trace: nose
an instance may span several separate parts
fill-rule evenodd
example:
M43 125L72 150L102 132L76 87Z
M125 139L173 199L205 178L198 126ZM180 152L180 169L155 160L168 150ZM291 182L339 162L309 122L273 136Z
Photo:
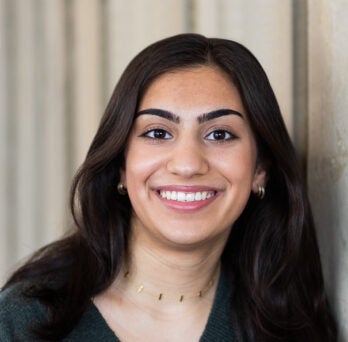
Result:
M202 175L208 172L209 168L209 164L202 147L198 142L192 141L182 140L182 141L175 143L175 145L170 153L167 164L167 170L171 173L186 178L191 178L198 175Z

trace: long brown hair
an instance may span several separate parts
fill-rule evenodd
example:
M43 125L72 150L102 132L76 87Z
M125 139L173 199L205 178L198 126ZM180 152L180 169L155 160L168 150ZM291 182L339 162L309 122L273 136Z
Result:
M121 77L114 91L83 165L74 180L71 192L71 209L76 228L70 235L40 250L8 280L6 286L26 279L33 285L27 288L26 294L39 299L50 309L49 322L44 326L35 327L36 334L42 338L54 340L65 336L72 330L92 297L108 287L118 274L122 262L126 256L131 205L127 197L120 196L115 189L120 177L120 169L124 164L124 149L132 126L139 101L150 83L158 76L172 70L202 65L211 65L222 69L238 89L257 142L259 161L267 166L268 178L266 196L262 201L251 195L245 210L234 225L222 257L222 261L234 293L231 304L231 320L239 341L336 341L336 328L330 313L324 289L320 259L312 217L309 204L294 151L286 129L275 97L266 75L256 58L244 47L238 43L222 39L210 39L194 34L182 34L159 41L148 47L133 59Z

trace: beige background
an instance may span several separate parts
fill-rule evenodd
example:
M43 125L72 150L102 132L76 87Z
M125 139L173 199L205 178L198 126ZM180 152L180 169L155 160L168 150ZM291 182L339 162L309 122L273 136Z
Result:
M318 232L327 286L332 304L340 325L340 341L348 341L348 254L347 250L348 200L348 113L348 47L346 42L348 35L348 0L98 0L0 0L0 281L2 282L17 262L40 246L58 237L67 225L67 199L71 178L84 157L108 98L121 72L132 57L141 49L155 40L182 32L194 32L236 40L246 45L258 58L266 70L279 100L284 117L300 157L307 180Z

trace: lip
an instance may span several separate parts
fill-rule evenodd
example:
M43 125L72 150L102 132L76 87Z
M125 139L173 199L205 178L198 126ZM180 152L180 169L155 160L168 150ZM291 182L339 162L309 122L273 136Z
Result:
M154 192L158 199L168 208L176 211L185 212L192 212L197 211L206 207L216 200L221 192L218 189L207 186L197 186L175 185L170 185L166 186L157 187ZM200 200L187 202L180 202L176 200L173 200L162 197L160 194L161 191L167 191L184 192L187 194L191 193L204 192L214 192L214 196L211 197L204 200Z

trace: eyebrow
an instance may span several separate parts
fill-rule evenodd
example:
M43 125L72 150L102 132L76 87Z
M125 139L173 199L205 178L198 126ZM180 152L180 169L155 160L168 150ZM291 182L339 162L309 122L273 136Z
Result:
M175 123L180 123L180 117L168 111L160 109L150 108L148 109L142 110L138 112L136 116L147 114L151 115L155 115L171 121Z
M243 116L240 112L230 109L218 109L220 110L215 110L198 116L197 120L199 124L224 116L229 115L236 115L242 118L243 118ZM136 116L147 114L151 115L155 115L176 123L180 123L180 117L174 114L169 111L160 109L152 108L148 108L150 109L145 109L138 112Z
M240 112L230 109L221 109L213 111L200 115L197 119L200 124L201 124L210 120L212 120L223 116L230 115L236 115L242 118L243 118L243 116Z

